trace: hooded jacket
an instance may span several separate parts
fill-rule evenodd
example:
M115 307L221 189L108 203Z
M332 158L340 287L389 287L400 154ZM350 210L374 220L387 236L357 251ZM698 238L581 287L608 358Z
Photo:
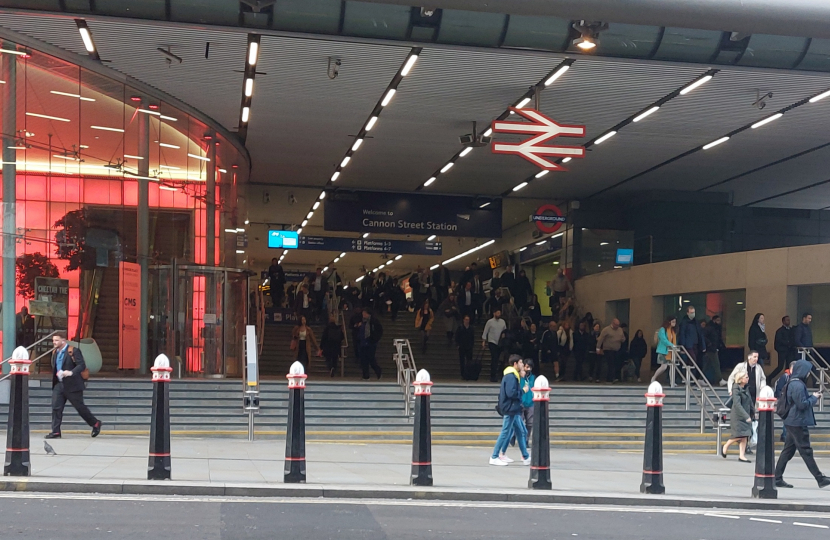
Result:
M500 413L505 416L522 414L522 392L520 384L520 376L517 370L512 366L508 366L504 371L503 378L500 387L499 398L498 400Z
M813 407L817 402L817 398L809 393L804 382L809 375L812 369L811 363L806 360L802 359L797 361L793 368L787 391L786 399L789 401L790 407L789 413L783 422L787 426L805 427L816 426Z

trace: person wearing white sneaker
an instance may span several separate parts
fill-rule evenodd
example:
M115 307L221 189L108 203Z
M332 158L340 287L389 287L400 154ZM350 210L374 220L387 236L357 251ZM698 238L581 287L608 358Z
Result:
M521 402L522 392L520 385L520 372L523 368L523 362L520 355L510 355L509 364L503 373L498 400L498 411L503 417L503 426L488 464L498 466L506 466L511 460L502 454L507 445L512 431L516 434L517 441L523 458L523 464L529 465L530 457L526 447L527 431L522 416L522 406Z

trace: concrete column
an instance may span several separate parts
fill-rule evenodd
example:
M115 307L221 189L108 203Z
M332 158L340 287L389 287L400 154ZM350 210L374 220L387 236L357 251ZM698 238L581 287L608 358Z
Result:
M215 233L216 189L215 179L216 173L216 155L215 134L211 133L208 141L207 156L210 160L206 166L206 266L216 266L215 245L216 237Z
M745 321L744 338L747 338L750 325L756 313L764 313L766 322L766 332L768 339L767 349L770 354L770 362L763 367L768 374L778 363L777 354L774 350L774 338L776 330L781 326L781 318L788 313L795 325L800 321L797 314L793 312L788 312L788 304L792 303L792 297L791 288L787 287L787 249L781 249L750 252L746 252L746 278Z
M16 282L15 270L16 248L16 150L8 148L15 145L16 123L16 55L7 54L2 56L2 78L5 82L2 86L3 131L2 144L2 157L3 161L2 178L3 183L2 192L3 219L2 252L3 259L2 268L2 340L3 358L10 358L15 348L15 314ZM7 49L15 50L15 44L6 42L2 45ZM9 364L3 364L3 373L9 372Z
M147 348L148 334L149 284L149 180L145 179L149 176L150 157L149 152L149 137L150 133L149 124L149 114L138 114L137 118L138 124L138 155L144 159L138 160L138 175L143 178L138 178L137 233L137 260L140 266L140 360L139 373L144 374L148 373ZM146 102L141 104L146 107Z

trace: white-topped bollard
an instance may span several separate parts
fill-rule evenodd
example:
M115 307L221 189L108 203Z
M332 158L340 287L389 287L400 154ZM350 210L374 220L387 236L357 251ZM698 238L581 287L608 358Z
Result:
M655 381L651 383L645 396L647 400L647 422L645 436L643 474L640 489L641 493L658 494L664 494L662 452L662 409L665 396L661 384Z
M758 413L758 443L756 449L756 458L755 479L752 494L753 498L777 499L777 492L774 475L775 468L774 435L774 413L777 401L772 388L764 385L758 394L756 406Z
M534 406L533 414L532 437L530 476L528 487L532 489L548 490L552 489L552 484L550 472L550 449L549 412L550 390L548 379L544 376L540 376L536 379L532 389Z
M304 393L307 376L301 363L297 361L292 364L287 376L289 393L288 420L286 434L286 440L284 474L284 483L305 483L306 479L305 417L304 412Z
M429 373L422 368L417 374L414 382L415 410L412 461L410 484L421 486L433 486L431 459L431 426L430 401L432 384Z
M156 357L151 369L153 386L152 413L150 431L150 441L148 465L148 480L171 480L171 455L170 432L169 395L169 386L172 370L168 356L161 354Z
M30 476L31 472L30 457L30 439L28 385L28 378L31 362L29 358L29 353L23 346L15 348L9 361L11 381L7 427L7 440L4 470L4 476Z

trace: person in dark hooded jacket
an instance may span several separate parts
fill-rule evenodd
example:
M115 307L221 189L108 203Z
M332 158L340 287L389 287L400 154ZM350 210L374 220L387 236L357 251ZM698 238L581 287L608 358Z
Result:
M787 465L797 450L801 456L810 472L816 480L820 488L830 485L830 478L824 476L819 469L814 458L809 438L809 427L816 425L813 409L821 393L809 394L805 382L813 367L809 361L802 359L795 362L786 391L782 397L787 400L789 411L783 422L787 429L785 445L779 457L775 470L775 483L776 487L790 488L794 487L782 478Z

